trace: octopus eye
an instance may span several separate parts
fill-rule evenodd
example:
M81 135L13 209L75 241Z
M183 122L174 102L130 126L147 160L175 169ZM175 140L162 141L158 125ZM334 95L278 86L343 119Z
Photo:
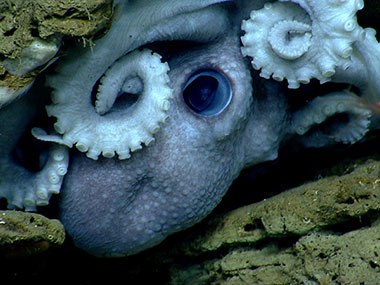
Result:
M232 93L230 84L227 78L220 73L214 70L203 70L195 73L190 77L184 87L183 92L184 101L190 109L203 116L212 116L220 114L228 105L231 101Z

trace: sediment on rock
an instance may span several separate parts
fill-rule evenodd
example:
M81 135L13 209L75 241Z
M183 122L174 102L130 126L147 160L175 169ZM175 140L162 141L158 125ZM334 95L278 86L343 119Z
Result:
M45 251L52 246L57 246L62 245L65 238L65 232L62 224L57 220L53 219L49 219L39 214L29 213L18 211L0 211L0 259L7 258L17 258L24 257Z
M316 284L326 282L330 284L342 284L366 282L374 282L380 279L380 246L377 241L380 237L379 219L380 215L380 161L376 159L363 160L347 166L346 174L340 176L334 175L292 189L260 202L240 208L212 219L201 225L199 233L187 238L174 248L189 258L189 260L197 260L196 265L173 265L171 269L172 285L180 281L184 284L199 284L241 284L297 284L301 283Z
M112 0L62 0L58 2L50 0L10 0L0 2L0 102L6 102L13 99L19 95L17 92L30 85L36 77L50 62L49 60L53 58L56 53L55 51L50 57L38 62L38 59L33 59L35 62L31 64L30 56L25 56L26 51L32 45L36 43L40 46L45 44L56 46L56 51L58 51L62 44L71 38L77 39L82 41L83 45L91 45L92 37L99 37L104 34L111 24L113 10L112 5ZM24 68L30 65L30 70L19 70L18 66ZM40 48L41 52L46 52L46 49ZM34 50L32 54L37 53Z

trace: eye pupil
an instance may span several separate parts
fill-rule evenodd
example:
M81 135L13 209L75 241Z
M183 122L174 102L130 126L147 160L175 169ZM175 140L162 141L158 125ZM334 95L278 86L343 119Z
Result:
M214 100L217 88L218 88L218 81L214 78L210 76L200 76L190 83L184 91L184 98L186 102L193 110L197 112L201 112L208 108Z
M188 107L198 114L204 116L213 116L218 114L224 110L231 100L232 94L230 84L227 78L222 74L214 70L200 70L192 75L188 80L183 90L183 97L185 102Z

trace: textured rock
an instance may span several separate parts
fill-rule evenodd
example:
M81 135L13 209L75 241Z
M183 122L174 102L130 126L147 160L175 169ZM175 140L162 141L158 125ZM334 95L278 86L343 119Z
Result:
M256 243L264 239L293 235L303 235L315 229L329 225L345 222L349 219L356 218L367 214L371 211L380 211L380 163L369 160L349 174L342 176L332 176L304 185L277 195L271 198L252 205L240 208L210 222L208 227L213 229L204 236L197 238L190 250L201 252L215 250L227 245L239 243Z
M40 41L44 41L50 44L59 46L62 36L78 38L82 39L84 45L91 44L91 38L104 32L110 24L112 12L112 0L89 0L85 1L77 0L63 0L57 1L47 0L10 0L0 2L0 58L10 61L15 60L15 62L22 60L27 61L26 65L30 65L30 57L22 57L23 50L29 47L33 42ZM14 75L8 72L6 67L0 62L0 103L5 102L12 99L20 94L24 88L31 84L35 78L44 67L39 68L21 76ZM10 68L14 71L14 63ZM16 73L22 73L19 69Z
M184 284L236 284L284 284L305 282L307 284L342 284L367 282L371 283L380 280L380 246L377 242L380 238L380 227L378 218L380 214L380 160L369 159L364 161L357 161L353 164L345 166L344 172L350 172L340 176L333 175L290 190L263 201L243 207L211 220L203 225L205 232L194 237L179 246L185 255L201 257L202 262L190 267L172 267L172 285L180 281Z
M50 220L47 218L38 214L28 213L17 211L0 211L0 257L24 257L47 250L52 245L61 245L65 238L65 233L62 224L57 220Z
M0 2L0 14L1 18L0 23L0 41L1 39L0 53L9 58L15 58L20 55L23 48L28 46L35 39L41 38L46 39L50 36L57 33L74 37L91 37L101 30L106 28L110 24L110 20L112 11L112 1L108 0L89 0L85 1L71 0L62 0L58 1L43 0L39 1L21 0L12 0Z

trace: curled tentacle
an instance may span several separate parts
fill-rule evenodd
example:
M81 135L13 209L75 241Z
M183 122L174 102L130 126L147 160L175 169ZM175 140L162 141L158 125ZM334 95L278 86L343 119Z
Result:
M50 149L49 156L45 166L37 175L35 179L35 201L38 206L42 206L47 205L52 194L59 194L63 178L67 172L69 163L69 159L68 148L64 146L60 145L53 145Z
M344 92L334 92L321 97L317 97L304 108L296 113L293 118L293 132L301 136L306 135L312 128L316 128L312 132L313 140L322 142L323 141L334 140L332 141L348 144L352 144L361 139L366 134L369 129L370 121L369 119L372 114L370 110L360 104L360 98L343 91ZM346 118L330 122L325 128L321 125L327 120L338 114L346 114ZM322 145L315 145L318 146L323 146L324 142ZM319 139L315 139L318 135Z
M307 24L293 20L283 20L274 25L270 31L268 37L268 41L272 49L276 54L282 58L289 60L294 60L300 57L308 51L311 45L311 26Z
M63 179L63 178L67 172L69 160L69 156L67 147L62 145L53 144L50 148L49 152L49 156L42 170L36 174L33 174L9 161L3 160L0 164L2 167L1 171L2 177L0 181L0 197L6 197L8 201L8 208L17 208L29 211L35 211L37 206L43 206L47 205L52 194L59 194Z
M356 22L356 11L363 8L363 2L359 0L342 1L338 0L292 0L293 3L288 3L289 0L279 0L283 2L266 3L262 9L252 11L249 19L242 22L242 28L246 33L241 39L243 44L242 51L243 55L252 57L252 66L257 70L261 70L260 76L269 79L271 75L275 80L282 81L285 77L288 81L289 88L298 88L301 83L308 84L311 78L316 78L322 83L328 81L335 73L336 67L339 66L345 69L349 66L349 58L353 51L352 44L356 41L364 40L365 32ZM326 9L321 9L322 5Z
M172 92L168 85L169 79L167 73L169 69L168 64L161 62L161 56L146 49L142 51L135 51L126 55L115 62L102 77L94 106L91 103L91 94L81 94L70 99L70 94L62 94L59 88L55 90L52 100L54 104L47 107L48 115L58 117L54 127L56 131L63 135L62 138L55 136L49 138L45 135L43 140L54 141L71 147L75 144L80 151L85 152L88 157L96 160L101 153L105 157L112 158L117 152L119 159L125 159L130 157L130 151L141 149L143 144L147 145L154 140L153 135L160 129L160 124L166 120ZM123 103L117 104L118 98ZM53 79L53 87L57 87L54 83ZM138 84L142 83L142 87Z

